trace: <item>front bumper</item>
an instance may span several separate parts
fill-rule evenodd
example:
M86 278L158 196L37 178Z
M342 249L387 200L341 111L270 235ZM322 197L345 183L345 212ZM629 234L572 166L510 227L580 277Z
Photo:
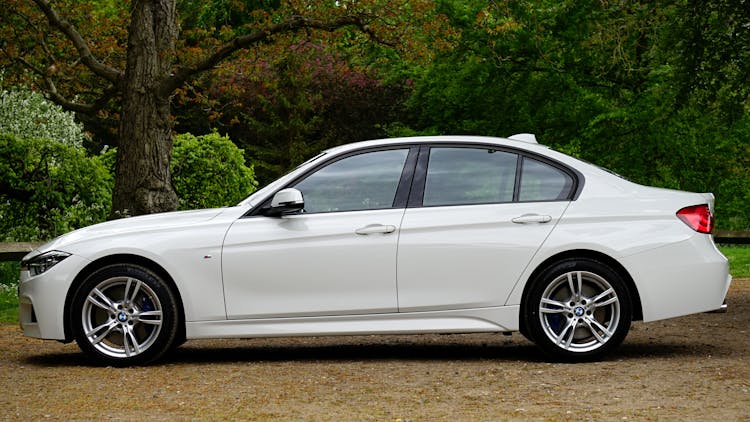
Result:
M75 255L71 255L44 273L37 276L31 276L28 271L22 271L20 275L19 291L19 320L21 328L26 336L44 339L66 340L65 329L65 302L75 275L90 261Z

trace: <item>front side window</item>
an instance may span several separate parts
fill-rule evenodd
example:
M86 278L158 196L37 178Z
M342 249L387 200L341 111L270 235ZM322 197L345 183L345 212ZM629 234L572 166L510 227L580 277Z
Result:
M429 158L425 184L423 202L423 206L441 206L512 202L518 157L516 154L484 148L431 148Z
M557 168L545 163L526 157L523 161L520 184L519 201L549 201L569 199L573 185L573 178L568 174Z
M352 211L388 208L392 207L409 149L396 149L391 150L368 152L344 158L324 167L297 183L294 187L302 192L305 203L305 213L318 213Z

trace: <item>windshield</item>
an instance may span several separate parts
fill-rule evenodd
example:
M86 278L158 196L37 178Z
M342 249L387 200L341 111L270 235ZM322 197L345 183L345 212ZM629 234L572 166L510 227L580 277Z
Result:
M256 191L236 205L239 206L248 205L255 206L259 202L258 199L265 198L269 192L274 190L288 181L291 175L306 167L316 161L327 155L327 151L325 151L309 159L296 167L291 171L283 176L260 189Z

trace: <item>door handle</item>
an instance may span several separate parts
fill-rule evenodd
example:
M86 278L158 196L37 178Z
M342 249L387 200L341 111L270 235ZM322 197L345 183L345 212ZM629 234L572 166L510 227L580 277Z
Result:
M518 217L513 218L511 221L514 223L522 224L533 223L547 223L551 221L552 217L548 215L530 214L525 214Z
M379 234L385 234L394 232L396 229L396 227L392 225L372 224L355 230L355 233L359 235Z

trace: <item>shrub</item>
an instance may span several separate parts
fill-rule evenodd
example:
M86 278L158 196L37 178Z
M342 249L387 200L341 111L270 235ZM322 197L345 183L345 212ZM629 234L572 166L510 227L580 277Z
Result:
M18 319L18 300L16 287L19 276L20 266L18 262L0 262L0 323L17 323Z
M197 137L188 133L175 136L174 142L171 167L172 179L180 201L180 209L210 208L235 204L255 190L257 185L252 167L245 166L243 151L235 146L228 137L213 133Z
M8 133L0 135L0 234L0 241L19 241L46 240L74 229L103 221L108 215L111 201L112 177L98 157L87 157L82 149L50 139L22 138Z

